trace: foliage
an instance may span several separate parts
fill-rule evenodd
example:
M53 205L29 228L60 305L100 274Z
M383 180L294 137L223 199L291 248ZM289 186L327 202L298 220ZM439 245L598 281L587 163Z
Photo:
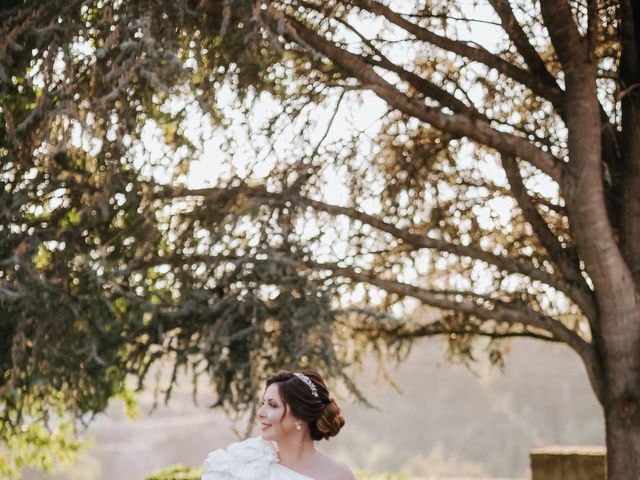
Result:
M31 424L23 426L20 433L8 436L0 447L0 475L6 479L21 478L22 469L27 466L45 471L50 471L62 465L74 463L81 452L90 445L78 440L75 434L75 430L72 422L66 421L53 428L48 428L39 424Z
M249 205L236 207L231 217L204 202L174 202L172 187L196 149L185 136L186 108L176 111L173 104L178 97L203 109L213 123L225 123L215 101L224 79L241 97L253 83L278 95L278 76L265 73L274 56L246 46L254 26L237 27L242 20L218 4L194 13L189 2L73 2L3 4L0 12L3 36L0 60L0 156L0 262L2 320L0 324L0 407L3 440L17 448L27 424L42 422L62 410L81 420L104 410L110 398L126 395L125 378L135 376L141 389L152 364L159 358L173 359L176 367L167 385L157 386L168 401L180 367L210 376L219 404L230 411L252 409L265 374L276 369L311 364L340 377L343 363L333 347L332 290L316 275L295 269L295 264L308 250L275 232L281 224L291 223L286 214L268 215L272 223L248 228L247 223L259 213ZM163 143L163 158L144 161L149 152L142 138L150 124ZM162 168L174 169L170 182L159 183L153 176ZM249 235L270 240L270 244L249 242ZM198 68L185 68L185 64L196 61Z
M401 360L417 337L441 335L448 340L452 358L471 362L478 353L477 337L489 338L488 358L500 365L510 338L524 336L569 345L583 360L610 425L630 436L608 451L640 448L639 308L640 156L640 79L638 6L628 0L562 1L417 2L339 1L54 0L49 2L12 1L0 7L0 208L0 369L0 406L7 435L19 432L32 403L40 405L35 420L61 405L76 418L102 411L110 398L123 393L126 376L134 376L142 387L155 360L172 358L176 369L163 390L167 401L179 369L210 376L219 407L252 411L263 377L276 368L312 365L352 385L347 365L358 362L366 351ZM202 189L186 183L193 161L212 156L217 169ZM380 117L356 129L355 112L380 105ZM624 461L609 464L612 478L621 478ZM640 473L639 461L631 459L626 476ZM475 38L495 38L479 46ZM213 137L220 148L208 148Z
M197 469L183 465L174 465L170 467L156 471L146 476L144 480L200 480L202 473L202 469Z

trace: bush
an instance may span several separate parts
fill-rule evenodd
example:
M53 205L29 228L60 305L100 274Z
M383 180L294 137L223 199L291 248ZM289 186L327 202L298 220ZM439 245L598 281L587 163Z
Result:
M144 480L200 480L202 472L202 468L195 468L179 464L153 472L144 478Z

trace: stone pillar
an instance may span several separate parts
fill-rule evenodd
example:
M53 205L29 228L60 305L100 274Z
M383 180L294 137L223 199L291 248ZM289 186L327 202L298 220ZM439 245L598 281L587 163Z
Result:
M551 446L533 450L530 453L532 480L606 480L606 448L602 446Z

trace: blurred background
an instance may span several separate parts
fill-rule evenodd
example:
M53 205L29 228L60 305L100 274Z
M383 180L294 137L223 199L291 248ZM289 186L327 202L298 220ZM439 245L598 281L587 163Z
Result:
M371 472L400 472L429 479L446 478L530 478L528 451L540 446L598 444L604 443L602 416L583 369L576 356L565 347L528 340L516 340L502 370L479 361L468 367L446 361L444 342L431 340L418 342L406 361L396 367L389 365L388 371L401 391L397 391L380 377L377 362L371 361L359 377L359 385L376 408L372 409L338 393L347 423L340 435L329 442L320 442L318 447L352 466ZM193 405L190 382L186 378L173 394L168 406L160 405L149 415L153 400L152 391L140 396L140 415L138 419L127 418L123 402L113 401L107 414L98 416L84 435L94 443L76 465L49 476L31 471L25 473L24 480L60 479L77 480L137 480L156 469L178 463L199 466L208 452L238 439L234 429L243 432L245 424L231 422L222 412L208 408L211 398L203 385L197 405Z

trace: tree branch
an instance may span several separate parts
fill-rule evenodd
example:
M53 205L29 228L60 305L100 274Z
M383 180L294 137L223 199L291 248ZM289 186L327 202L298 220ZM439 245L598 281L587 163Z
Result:
M327 123L324 133L318 141L312 153L308 158L304 158L303 163L307 165L303 167L303 171L287 189L290 194L299 193L305 183L309 181L309 180L319 168L319 167L313 165L320 148L326 139L334 123L336 117L340 108L341 103L347 91L343 90L340 94L336 102L332 115Z
M501 19L503 28L510 38L525 61L530 71L534 74L546 85L550 88L559 88L555 78L549 73L544 62L529 41L528 37L516 19L508 0L489 0L492 6ZM601 134L604 159L613 173L619 168L619 149L615 136L615 128L611 123L604 109L600 107L601 122L603 126ZM566 119L564 102L553 103L561 118ZM598 16L592 12L594 3L597 7L597 0L589 0L590 10L589 18L592 23ZM593 33L597 27L590 24L590 30L595 39ZM589 51L594 51L592 46Z
M320 270L328 270L338 275L360 282L368 283L388 292L417 299L425 304L438 308L455 311L476 316L484 319L501 321L528 326L549 332L556 340L565 343L577 353L586 365L589 377L597 397L602 401L603 395L603 378L599 361L594 347L560 322L539 312L533 310L522 304L495 302L492 306L486 307L470 301L455 301L442 298L436 293L409 284L381 278L371 273L327 263L309 263L312 268Z
M530 225L553 262L558 268L563 277L571 284L576 286L574 291L577 295L576 302L592 325L597 313L593 297L579 270L579 260L574 250L565 249L560 244L556 236L549 228L548 224L542 217L526 191L516 160L502 155L501 160L511 187L512 195L517 201L523 213L524 218Z
M461 335L474 335L495 339L519 337L531 338L556 343L563 343L547 333L537 333L525 327L520 331L512 331L498 332L494 330L484 330L481 325L457 326L448 325L444 320L436 320L416 325L408 326L400 319L390 318L394 325L388 325L378 322L369 326L354 325L344 322L339 323L354 332L377 335L387 335L395 339L413 339L432 336L456 334ZM368 317L372 317L376 320L388 318L386 314L359 308L349 310Z
M436 108L427 107L422 103L406 96L375 72L372 66L363 61L361 57L338 47L290 17L286 17L271 7L265 15L266 22L276 31L282 31L289 39L326 56L347 73L356 78L395 108L428 123L441 130L456 136L465 136L499 151L504 154L518 157L531 163L558 182L562 175L562 163L550 153L544 152L524 139L493 129L488 122L477 119L461 114L446 115Z
M640 6L632 0L621 0L620 5L619 19L620 25L621 49L622 52L620 60L621 64L620 71L624 83L623 88L628 88L636 82L640 80Z
M559 88L555 78L549 73L544 62L530 43L526 34L515 17L508 0L490 0L491 5L502 20L502 27L509 36L524 59L529 69L533 73L546 85L550 88ZM615 134L615 129L603 108L601 106L600 113L602 125L602 139L603 155L610 169L614 171L618 168L619 154ZM590 11L590 30L595 39L593 33L597 27L592 24L597 18L597 10L594 16L593 7L597 5L597 0L589 0ZM565 119L565 107L564 102L553 102L556 109L561 118Z
M530 88L535 94L547 99L555 105L561 105L563 93L557 85L552 88L544 81L483 48L472 46L466 43L440 36L407 20L403 17L386 6L374 0L353 0L352 3L362 9L384 17L392 23L412 34L418 39L478 62L495 69L499 72Z
M530 42L529 38L517 20L509 3L509 0L488 0L500 18L502 27L516 47L531 72L548 88L554 90L560 90L555 78L549 73L546 65ZM560 106L556 104L556 109Z
M598 39L599 25L599 9L598 0L587 0L588 19L587 34L586 33L588 55L592 58L592 61L597 62L596 51Z
M582 38L579 32L569 5L568 0L540 0L541 11L554 48L565 71L569 76L573 65L576 61L580 62L584 61L587 50Z
M551 286L567 295L580 305L581 299L585 294L578 286L566 281L562 278L536 268L532 264L519 261L515 259L494 254L477 247L452 244L447 241L413 233L353 208L329 204L298 195L291 195L269 192L263 187L250 187L246 186L229 189L206 188L200 189L171 189L169 194L175 198L191 196L205 197L210 201L224 203L231 201L235 196L243 195L254 198L263 198L273 203L284 204L292 203L306 206L335 215L343 215L351 219L356 220L392 235L396 238L416 248L426 248L450 253L462 257L466 257L485 262L509 273L521 274Z
M390 61L374 44L354 27L345 21L340 19L335 19L360 38L380 60L361 57L365 61L371 65L380 67L395 73L402 79L410 84L418 91L427 97L438 101L441 105L459 113L467 113L490 121L472 106L466 104L444 89L415 73L407 70L400 65Z
M482 304L493 303L489 306L484 306L479 302L450 300L436 291L428 290L401 282L381 278L374 274L348 267L328 263L308 262L309 266L317 270L328 270L337 275L376 286L388 292L417 299L428 305L445 310L451 310L480 317L487 320L494 320L503 321L513 324L520 324L548 331L557 339L568 344L577 351L582 351L591 348L590 344L556 320L532 309L523 304L518 304L511 302L504 302L494 299L491 303L486 299L482 299Z

